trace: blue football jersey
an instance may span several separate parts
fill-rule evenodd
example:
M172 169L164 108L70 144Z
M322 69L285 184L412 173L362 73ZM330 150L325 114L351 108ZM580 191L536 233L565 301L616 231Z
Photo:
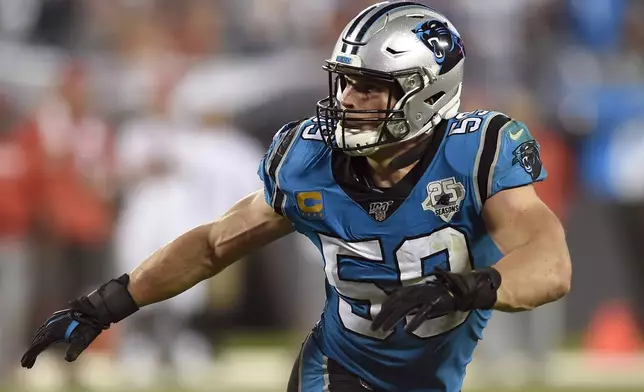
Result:
M440 123L427 147L429 159L421 165L415 182L403 193L373 188L369 193L355 184L365 182L345 163L364 161L330 149L322 139L318 123L313 119L288 124L277 133L259 168L259 174L264 183L267 203L291 221L297 231L307 236L320 250L326 276L327 299L324 311L311 337L323 355L333 360L377 390L398 391L459 391L474 349L492 311L459 312L424 322L414 333L404 332L404 320L392 331L371 331L370 326L388 293L398 287L416 284L427 280L437 266L460 273L492 265L503 256L487 232L480 213L485 201L498 192L544 180L547 174L539 159L539 147L524 124L497 112L479 110L462 114Z

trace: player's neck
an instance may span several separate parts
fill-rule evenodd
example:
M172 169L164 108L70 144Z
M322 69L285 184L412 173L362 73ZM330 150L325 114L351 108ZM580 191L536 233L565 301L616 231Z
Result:
M416 146L420 141L410 141L407 143L402 143L401 145L381 150L367 157L367 161L370 169L370 177L374 185L380 188L388 188L393 186L397 183L409 173L419 161L419 159L404 167L398 167L392 164L394 159L404 154Z

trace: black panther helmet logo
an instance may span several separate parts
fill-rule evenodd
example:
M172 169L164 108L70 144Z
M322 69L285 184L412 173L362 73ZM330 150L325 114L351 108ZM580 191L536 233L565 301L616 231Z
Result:
M519 145L513 152L514 157L512 163L513 166L519 163L524 170L530 175L533 181L539 178L542 170L542 161L541 163L539 148L535 140L529 140Z
M447 23L436 20L427 21L421 22L412 30L420 41L424 43L434 54L436 62L440 65L440 70L439 74L445 74L455 67L465 56L465 51L463 43L461 39L455 32L448 28Z

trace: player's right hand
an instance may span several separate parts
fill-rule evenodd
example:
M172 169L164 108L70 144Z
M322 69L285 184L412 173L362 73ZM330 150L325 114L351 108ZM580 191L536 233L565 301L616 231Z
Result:
M110 280L88 295L79 298L70 302L70 308L56 312L37 330L28 349L21 359L21 365L26 368L32 368L38 355L56 343L65 343L69 345L64 358L69 362L75 361L78 357L96 338L103 330L108 329L112 323L116 323L138 311L139 307L128 291L129 275L125 274L118 278Z
M27 368L32 368L39 354L57 343L67 343L68 347L64 359L72 363L90 345L103 330L109 328L109 320L101 320L96 310L87 297L81 297L70 302L70 308L56 312L50 317L45 322L36 332L28 349L21 359L21 366Z

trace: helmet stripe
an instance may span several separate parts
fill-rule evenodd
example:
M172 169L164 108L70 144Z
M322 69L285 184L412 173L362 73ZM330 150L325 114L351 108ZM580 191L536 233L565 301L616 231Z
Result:
M409 6L416 6L426 8L430 8L415 2L398 2L396 3L390 4L384 7L375 13L364 23L360 29L351 40L355 42L360 42L364 37L370 28L385 14L398 8ZM357 54L358 46L354 46L351 52L353 54Z
M364 18L365 17L367 16L369 12L378 6L380 4L373 4L373 5L369 7L364 10L356 17L343 38L348 38L349 35L353 33L353 32ZM342 52L346 52L347 48L347 44L348 43L344 42L342 48Z

